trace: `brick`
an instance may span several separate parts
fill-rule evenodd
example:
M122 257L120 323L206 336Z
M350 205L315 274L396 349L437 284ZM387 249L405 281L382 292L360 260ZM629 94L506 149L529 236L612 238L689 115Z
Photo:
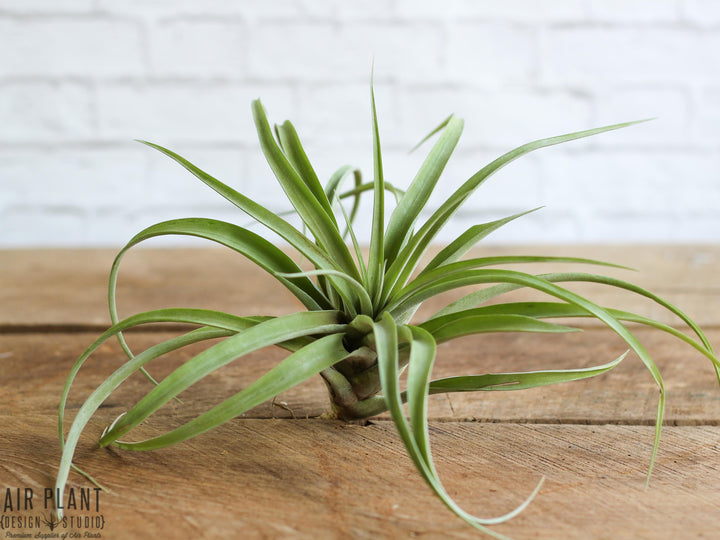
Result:
M693 23L703 26L710 26L720 24L720 3L714 0L685 0L682 5L684 17Z
M191 84L158 83L154 84L140 84L102 85L98 92L99 133L102 139L126 141L139 138L162 144L192 141L232 143L255 143L256 137L250 106L251 100L261 97L265 105L273 110L292 109L292 93L283 88L270 86L245 84Z
M536 23L563 23L581 21L587 19L587 8L585 0L515 0L508 2L499 2L492 0L459 0L454 14L464 19L466 18L502 20Z
M492 0L447 0L443 2L437 2L430 0L398 0L396 10L399 16L411 20L417 18L436 20L441 19L454 19L486 21L502 20L507 21L534 22L566 22L582 20L586 19L587 11L585 2L581 0L514 0L510 2L499 2Z
M0 50L0 76L82 76L95 78L99 77L140 75L144 73L142 45L140 28L134 23L96 19L60 19L44 18L35 20L0 20L0 33L3 37L4 46Z
M586 208L592 211L616 211L620 208L626 212L641 213L649 206L668 206L664 194L672 182L664 175L658 176L650 172L651 168L642 156L588 152L580 152L543 159L543 190L546 200L542 202L551 208L573 213L577 208ZM657 172L654 166L652 172Z
M617 89L606 92L599 92L596 97L596 125L602 125L651 118L657 118L651 122L626 128L603 137L598 137L596 143L600 145L621 146L686 145L690 136L691 112L690 98L687 91L672 88L666 89L654 87L642 87L638 88Z
M695 129L695 143L701 145L716 145L720 143L720 88L714 88L710 87L703 90L699 93L699 102L697 106L698 114Z
M396 0L395 13L399 18L410 20L426 20L443 21L451 18L457 10L458 0L447 0L441 3L430 0Z
M353 21L363 21L367 20L388 21L388 14L393 12L397 0L367 0L363 2L345 2L332 0L328 6L336 8L336 17L341 20ZM305 0L306 12L313 6L320 3L315 0Z
M569 211L574 208L587 208L596 213L642 217L660 215L690 219L695 214L708 213L720 203L720 191L714 185L720 169L720 162L717 156L684 152L628 152L607 150L602 152L583 152L558 156L544 160L542 165L544 189L548 205Z
M97 0L98 8L101 12L134 16L140 14L152 18L161 18L171 16L201 16L205 19L220 16L235 16L250 20L271 19L295 19L303 14L301 3L296 0L274 0L270 2L266 0L244 0L240 2L233 0L205 0L201 3L194 0L128 0L121 2L113 0Z
M86 245L86 223L82 212L71 208L13 206L0 211L0 229L3 233L0 237L0 247L6 248L25 247L48 247Z
M720 205L720 163L720 154L707 152L709 153L697 153L686 156L670 166L668 174L672 175L676 184L676 188L673 193L674 213L683 219L696 220L713 217L719 221L717 209Z
M443 55L445 40L440 28L434 24L385 24L354 24L346 27L343 33L351 51L355 52L354 60L348 59L356 65L369 70L370 65L366 59L369 51L373 53L376 81L399 81L403 83L423 84L444 79L442 72ZM367 81L368 71L362 71L362 81Z
M302 14L300 18L306 20L310 19L321 20L337 20L339 12L344 9L352 8L355 2L339 2L336 0L297 0ZM382 3L370 0L359 5L363 6L355 11L364 11L366 4Z
M71 83L27 82L8 82L0 86L0 140L16 142L86 139L92 135L91 93L85 86Z
M135 151L97 148L93 149L62 148L50 150L27 149L0 151L0 175L4 188L10 187L24 203L46 207L59 206L90 211L95 207L113 208L130 204L143 194L142 187L145 174L145 160L140 150Z
M142 151L148 155L149 163L143 205L162 206L234 207L218 194L172 160L150 148L146 148ZM243 152L238 149L206 148L183 144L172 147L174 151L215 178L235 189L241 189L244 179Z
M352 56L340 37L340 32L331 25L320 23L311 24L300 23L298 24L265 24L251 28L248 50L248 68L251 76L260 77L267 80L284 80L307 79L316 80L323 77L330 80L347 78L358 74L359 65L352 66Z
M710 0L550 0L410 2L406 0L376 0L361 4L334 1L149 0L144 2L0 0L0 34L7 45L0 52L0 225L2 245L102 245L123 243L141 228L163 219L199 215L245 224L243 215L171 160L130 140L137 137L165 144L229 184L278 212L290 207L259 150L249 106L250 99L262 97L272 123L292 119L322 181L346 162L361 167L366 181L372 178L369 96L370 64L375 59L376 92L386 179L405 188L414 176L433 141L409 156L406 151L451 111L466 119L465 132L424 217L480 167L499 155L529 140L640 117L659 116L653 122L536 152L508 166L480 188L438 238L447 242L473 224L544 204L548 206L491 236L490 243L585 241L720 241L720 182L720 92L718 88L720 3ZM372 198L365 195L357 226L361 242L368 242ZM161 239L159 245L187 244L187 239Z
M151 61L153 74L159 76L180 76L197 78L219 77L239 79L244 73L245 27L241 22L200 21L173 21L157 23L150 33L151 43Z
M377 80L396 79L407 81L422 81L436 76L441 58L441 35L438 29L427 25L411 26L386 24L380 25L355 24L346 26L317 22L316 23L268 24L256 25L251 29L248 50L248 63L251 76L269 80L298 80L319 82L336 81L368 81L374 55ZM413 43L413 54L408 53L407 43Z
M472 147L486 147L507 150L533 140L576 131L590 127L591 104L587 98L564 92L536 92L521 90L510 90L502 92L494 92L475 90L433 89L435 90L410 91L398 97L402 112L402 124L417 141L452 112L466 121L461 144Z
M93 11L95 2L92 0L2 0L0 3L0 13L4 12L28 14L45 14L49 13L54 14L60 13L65 14L79 14L88 13Z
M510 83L528 83L532 78L536 62L537 39L533 31L520 26L503 24L469 23L458 23L452 27L447 39L447 81L465 85L473 85L482 87Z
M625 23L645 23L671 22L679 20L680 10L677 0L590 0L591 18L595 21Z
M680 28L654 28L650 27L624 28L577 27L549 29L543 62L543 82L550 84L571 84L583 88L592 89L602 85L616 85L626 83L646 84L663 83L685 85L688 80L699 82L715 79L720 62L714 52L720 48L720 36L711 32L701 32Z
M305 84L299 90L298 108L291 118L303 141L312 141L323 145L332 144L338 146L371 141L371 101L369 80L361 83L315 84ZM393 142L398 142L399 134L397 99L393 87L380 83L375 85L375 96L380 134L383 145ZM408 140L404 140L405 145L413 144Z
M161 220L143 220L131 213L129 209L116 207L110 208L97 207L94 211L88 213L85 219L85 224L82 238L72 243L76 244L101 247L110 247L117 248L126 244L133 236L144 228ZM158 240L153 239L146 243L150 247L162 245Z

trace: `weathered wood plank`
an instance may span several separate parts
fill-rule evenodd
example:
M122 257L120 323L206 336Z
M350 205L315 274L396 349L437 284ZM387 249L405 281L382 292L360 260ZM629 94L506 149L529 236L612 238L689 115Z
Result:
M433 419L557 423L654 423L658 391L647 370L636 357L630 357L609 373L597 378L517 392L488 392L430 396L429 415ZM584 367L606 362L620 355L625 349L621 341L608 331L593 329L561 336L543 335L492 335L468 337L454 343L441 345L433 376L437 378L461 374ZM65 334L0 334L0 376L6 389L14 389L0 400L0 415L10 415L19 410L49 411L56 406L65 377L74 361L97 336L91 333ZM654 356L666 380L667 394L666 422L679 425L717 425L720 421L720 392L710 362L687 345L657 331L641 330L636 333ZM182 394L183 404L172 402L155 414L160 426L170 417L190 418L197 415L250 384L278 362L285 353L275 348L256 352L217 371ZM266 403L244 414L248 418L316 417L328 411L329 405L324 385L319 377L315 377L277 397L277 402L288 406L289 410ZM102 346L80 371L70 396L70 412L78 407L83 399L124 361L124 355L114 340ZM108 423L140 399L152 386L137 373L113 394L100 414ZM163 377L201 348L195 346L150 365L150 370L156 377ZM171 335L167 333L133 333L126 336L135 350L144 349ZM713 329L708 337L720 344L720 329Z
M348 425L333 421L237 420L195 439L162 451L140 453L98 450L82 442L76 462L112 491L100 494L100 510L68 510L68 515L104 516L104 538L151 538L170 534L177 538L349 538L477 538L475 532L445 509L416 474L391 424L383 421L369 426ZM714 538L720 526L720 467L720 427L667 427L650 489L643 490L651 448L652 428L644 426L579 426L458 423L431 424L434 456L440 473L450 493L468 510L491 518L517 506L543 476L547 479L534 502L517 518L493 529L516 539L603 538L638 539ZM52 484L59 456L52 417L28 414L1 418L3 435L0 486L30 488L39 493ZM74 473L69 486L76 489L93 487ZM38 508L17 514L34 515L42 507Z
M138 249L129 253L120 272L119 293L121 315L150 309L170 306L205 307L241 314L264 314L277 315L301 309L299 303L270 277L239 255L228 250L212 249ZM116 250L0 250L0 328L9 326L78 325L102 326L108 323L106 292L108 273ZM514 268L535 273L559 270L579 269L621 277L649 288L675 302L703 325L720 324L720 310L716 309L720 296L720 274L716 271L720 262L720 246L521 246L507 247L491 246L472 253L478 256L529 254L596 258L636 267L639 272L585 266L553 265L518 265ZM633 308L664 321L675 323L675 319L653 304L641 302L624 292L596 285L573 284L572 288L589 295L598 302L621 308ZM422 318L443 306L458 295L449 294L428 303L417 315Z
M448 490L466 509L492 517L515 507L543 475L547 479L536 500L517 519L493 529L516 538L713 538L720 527L720 392L708 362L691 348L663 334L643 329L637 331L666 377L668 400L666 425L650 490L643 490L652 441L657 390L642 364L632 357L601 378L523 392L433 396L430 410L433 453ZM80 444L76 461L113 491L100 494L105 538L164 536L210 538L242 536L248 538L392 538L414 536L433 538L476 538L475 533L444 508L417 475L392 426L382 416L366 427L313 418L328 409L323 383L317 377L278 397L298 418L295 422L271 417L290 417L290 412L267 403L213 431L169 449L144 454L94 448L102 428L150 388L139 375L121 386L92 420ZM0 489L33 488L38 495L53 484L60 454L56 431L56 407L64 379L73 362L106 322L105 282L114 251L0 251ZM284 313L297 308L287 293L241 258L218 250L141 250L131 255L121 274L121 310L124 314L151 308L182 305L221 309L238 313ZM706 326L712 343L720 343L719 279L716 271L720 247L525 247L484 249L483 254L530 253L595 257L635 266L644 271L629 278L669 297ZM587 366L604 362L624 352L623 344L608 331L591 327L586 332L561 336L493 335L467 338L441 346L435 375ZM251 382L282 358L282 351L269 349L236 362L183 395L184 404L172 402L137 431L138 439L176 426ZM124 360L115 342L103 345L79 375L69 403L69 419L84 397ZM655 315L655 308L623 303L615 291L597 290L602 302ZM137 350L170 336L168 332L136 332L128 336ZM189 349L153 365L154 374L163 377L193 352ZM3 509L2 520L41 513L41 498L32 512ZM91 487L78 474L71 475L71 488ZM211 268L212 282L203 285L195 277Z

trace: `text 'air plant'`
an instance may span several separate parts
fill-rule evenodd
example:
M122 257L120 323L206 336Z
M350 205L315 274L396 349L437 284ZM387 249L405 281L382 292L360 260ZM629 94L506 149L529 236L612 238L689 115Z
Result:
M462 133L463 121L452 115L426 138L440 135L405 192L384 181L374 96L371 92L374 169L372 181L364 184L359 171L351 166L342 167L322 186L290 121L271 128L259 99L251 104L262 152L309 235L303 233L276 214L219 181L170 150L151 143L144 143L167 155L259 223L276 233L315 268L305 272L284 251L246 228L213 219L194 218L178 219L155 224L137 234L116 256L109 279L109 306L113 324L78 358L66 380L59 409L59 435L63 453L56 484L60 501L81 432L98 408L123 381L158 357L194 343L223 338L174 370L102 434L99 445L131 450L149 450L170 446L214 428L319 373L327 385L333 413L342 420L362 419L388 411L416 468L434 492L452 511L473 526L494 534L484 526L510 519L528 503L505 515L490 519L475 517L458 506L441 484L430 451L427 414L427 396L435 393L523 389L595 376L610 370L626 356L593 368L456 376L432 381L431 375L438 343L471 334L491 332L568 332L576 329L549 321L554 318L585 317L598 319L622 338L648 368L659 389L656 430L648 477L657 454L665 397L662 377L647 351L623 323L630 322L650 326L680 338L711 360L720 378L720 364L701 329L679 309L650 292L623 280L586 272L533 274L498 268L502 264L562 262L615 266L594 260L554 257L512 256L462 259L479 240L522 214L472 226L443 249L420 270L417 265L446 222L488 177L514 160L534 150L628 126L633 121L530 142L507 153L476 172L418 227L418 220ZM162 309L139 313L119 322L115 301L117 277L121 259L128 249L147 239L164 235L187 235L208 239L242 254L273 276L303 304L306 311L278 317L237 315L202 309ZM287 350L290 354L251 385L187 423L160 436L136 442L119 440L169 401L213 371L253 351L273 345ZM649 298L678 316L696 334L694 338L658 321L637 314L603 307L561 286L560 282L597 282ZM69 390L81 366L102 343L116 335L129 359L90 394L65 435L64 416ZM141 325L166 322L195 324L198 328L134 354L125 343L121 332ZM469 285L488 285L450 304L423 322L410 322L419 305L435 295ZM369 257L361 253L353 228L360 195L367 190L374 196ZM487 304L490 300L522 287L546 293L548 301ZM392 212L386 212L385 193L392 192L397 202ZM355 187L343 193L341 184L351 178ZM401 389L399 375L407 368L406 389ZM349 212L342 203L348 196L354 199Z

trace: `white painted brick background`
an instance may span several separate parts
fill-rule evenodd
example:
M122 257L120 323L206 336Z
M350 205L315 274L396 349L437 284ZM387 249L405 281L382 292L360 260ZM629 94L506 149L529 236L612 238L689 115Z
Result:
M374 56L376 87L387 179L404 187L411 180L423 156L406 151L451 111L466 119L465 133L430 205L436 206L471 174L498 155L532 139L627 120L658 116L653 122L534 153L510 165L479 190L444 233L444 241L473 223L544 205L544 209L510 225L492 238L496 242L719 242L720 233L720 0L373 0L358 3L338 0L0 0L0 247L118 245L152 222L194 214L244 223L246 218L171 161L132 140L138 137L169 146L237 189L278 211L288 208L258 148L248 103L261 96L272 121L293 120L321 177L327 178L334 169L349 162L371 172L369 73ZM359 222L369 223L368 203Z

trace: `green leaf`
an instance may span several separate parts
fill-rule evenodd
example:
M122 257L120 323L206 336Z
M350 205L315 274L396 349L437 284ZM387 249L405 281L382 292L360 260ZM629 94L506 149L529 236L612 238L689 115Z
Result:
M342 239L334 219L328 214L329 208L325 209L287 159L275 141L262 105L259 99L252 102L252 110L262 150L272 170L291 203L316 240L327 252L331 259L336 261L340 269L344 271L354 278L360 277L350 255L349 251Z
M395 298L389 300L394 301L412 296L416 290L436 281L446 279L448 275L465 271L470 269L507 264L555 263L562 263L583 264L625 269L629 268L620 265L592 259L572 257L528 256L494 256L468 259L442 265L427 272L422 272L404 288L397 293Z
M540 208L536 208L531 210L523 212L498 220L486 223L474 225L468 229L439 252L419 274L422 275L437 267L457 261L459 259L476 244L491 233L508 223L520 217L538 210Z
M212 219L198 218L187 218L166 221L150 226L134 236L118 254L115 259L110 273L111 293L109 297L109 303L113 312L115 304L115 285L121 259L130 248L145 240L162 235L184 235L204 238L228 247L241 254L274 276L310 310L331 309L329 301L308 277L299 276L292 281L278 276L279 273L290 274L302 271L291 258L270 242L248 230L232 224Z
M427 419L427 399L429 388L429 382L436 354L437 345L432 335L421 328L407 326L403 328L411 345L408 366L407 388L406 392L411 428L418 447L419 452L427 465L433 472L437 476L431 455L428 424Z
M61 396L58 414L58 428L62 446L65 407L70 389L76 375L84 363L97 348L109 339L125 330L146 324L163 323L183 323L206 326L211 329L226 332L222 335L232 335L268 320L273 317L242 317L211 310L183 308L168 308L136 314L113 325L100 335L91 346L87 348L73 365L67 378ZM282 347L292 351L296 350L307 344L307 340L299 339L293 339L277 344Z
M459 287L484 283L506 283L535 289L560 299L584 309L590 314L603 322L624 340L639 356L651 374L658 387L660 393L657 413L655 438L648 475L649 480L658 450L665 402L665 392L662 377L655 363L640 342L619 321L598 305L553 283L538 276L507 270L474 269L448 275L446 278L438 280L418 290L403 302L391 306L387 309L391 314L399 316L412 309L428 298Z
M342 266L335 261L299 231L272 212L214 178L177 154L158 145L144 141L138 141L161 152L176 161L195 176L253 218L280 236L296 249L317 268L341 270ZM338 287L348 287L343 281L333 283Z
M309 160L301 143L298 135L294 127L290 121L286 121L280 126L276 126L277 133L283 150L289 161L298 173L300 177L318 202L323 208L328 216L333 222L338 227L329 201Z
M342 199L362 193L376 189L374 181L372 182L363 183L352 189L342 192L339 197ZM400 199L401 199L405 192L401 189L388 182L387 180L384 180L384 184L385 190L393 195L398 204Z
M338 203L346 225L345 235L349 233L352 242L360 272L362 283L367 283L367 266L364 260L363 254L353 228L353 217L349 216L348 215L342 203ZM355 203L352 210L357 211ZM355 202L358 203L358 197L356 197Z
M534 141L521 146L503 155L481 169L454 192L426 222L402 250L397 258L388 270L386 281L393 290L401 288L407 281L415 269L425 251L437 234L455 212L479 186L493 174L511 162L530 152L541 148L622 128L645 121L645 120L612 125ZM392 289L385 289L388 293Z
M69 377L64 390L59 413L59 431L62 454L60 465L56 479L55 491L58 496L58 500L63 500L63 495L76 447L83 430L92 416L109 395L126 379L145 364L158 357L187 345L210 339L228 335L228 331L212 328L200 328L189 333L169 340L150 348L127 362L101 383L98 387L86 400L80 408L74 419L66 439L64 438L62 422L67 395L74 373ZM73 368L80 366L84 361L107 337L102 340L97 340L80 358ZM58 518L62 518L63 512L62 508L57 509Z
M343 332L345 326L338 323L337 312L316 312L301 312L270 319L248 328L202 352L176 369L155 387L110 430L104 435L100 442L101 446L105 446L140 423L171 399L207 375L234 360L256 350L304 336Z
M701 329L692 319L676 306L655 294L643 288L629 282L615 278L600 275L583 273L558 273L550 276L554 282L556 280L564 282L577 281L584 281L602 284L630 291L639 295L647 298L660 305L678 317L693 330L708 350L713 351L709 341Z
M342 194L339 196L337 192L342 182L352 173L356 188L362 185L362 176L360 170L349 166L345 166L334 173L328 182L325 189L332 206L334 204L339 206L345 218L346 226L342 236L344 240L350 234L354 235L352 228L355 219L359 208L361 191L347 196L353 196L353 204L349 216L347 214L341 200ZM365 265L361 255L357 257L361 265L360 272L364 281L366 279L365 272Z
M408 390L413 396L412 410L418 425L412 430L402 409L402 394L399 386L398 355L398 330L391 316L386 311L379 322L368 321L373 327L378 357L378 366L384 395L390 414L409 455L423 478L447 507L469 524L495 537L505 538L486 528L485 525L497 524L512 518L527 506L539 489L540 484L526 501L514 510L503 516L487 519L479 518L468 513L458 506L442 485L432 462L426 425L427 415L423 414L425 406L422 402L425 398L420 395L424 390L434 350L427 333L410 330L412 336L411 347L411 363L413 362L412 348L415 344L421 347L420 351L416 351L414 360L422 365L414 368L412 387Z
M454 116L455 115L451 114L429 133L419 142L415 146L410 149L410 153L415 151L427 141L431 138L437 133L444 129Z
M575 282L579 281L602 284L630 291L647 298L660 305L678 317L693 330L701 341L707 351L713 354L713 350L706 336L694 321L680 309L666 300L651 292L634 284L615 278L600 275L584 273L552 273L536 276L548 282ZM523 287L523 285L509 283L505 283L471 293L447 306L434 314L431 318L439 317L469 309L486 302L500 295ZM720 372L716 367L719 378Z
M343 345L343 335L338 333L320 338L292 354L242 391L182 426L160 436L138 442L115 441L114 445L123 449L142 451L166 447L196 436L222 424L294 386L345 358L348 354Z
M443 133L429 154L392 214L386 231L385 258L389 260L395 260L405 240L412 229L422 210L425 206L462 134L463 121L457 117L451 116L444 128Z
M360 169L349 165L342 166L332 174L325 187L326 198L332 203L339 196L338 191L342 182L352 174L353 176L360 175L360 179L357 184L361 183L361 177L362 177Z
M372 298L377 298L380 293L381 282L383 278L384 260L384 192L385 188L384 183L381 148L378 127L373 84L371 79L372 132L373 144L374 184L374 198L372 223L369 258L367 267L368 281L366 286Z
M373 315L373 307L372 302L367 292L363 287L361 283L344 273L332 270L314 270L310 271L300 272L296 274L278 274L279 277L294 278L304 276L317 276L321 275L334 276L347 281L356 292L358 297L360 300L361 314L369 315ZM352 316L353 318L359 314L353 312Z
M450 377L431 381L429 387L429 393L434 394L456 392L490 391L501 391L520 390L594 377L608 371L619 364L626 356L627 352L613 361L599 366L578 369L552 370L512 373L498 373L466 376Z
M579 331L579 329L538 320L532 317L514 314L494 314L490 315L482 314L453 314L446 317L429 321L418 326L432 334L435 340L440 343L464 336L478 333L501 332L562 333Z
M455 316L482 315L492 316L502 314L514 314L537 318L592 317L587 312L573 305L553 302L516 302L490 305L458 312L441 317L434 318L423 324L437 325L442 324L442 319ZM653 319L629 312L605 307L604 309L611 315L621 321L636 323L658 329L687 343L711 360L716 368L720 368L720 362L711 350L703 344L693 339L677 329Z

